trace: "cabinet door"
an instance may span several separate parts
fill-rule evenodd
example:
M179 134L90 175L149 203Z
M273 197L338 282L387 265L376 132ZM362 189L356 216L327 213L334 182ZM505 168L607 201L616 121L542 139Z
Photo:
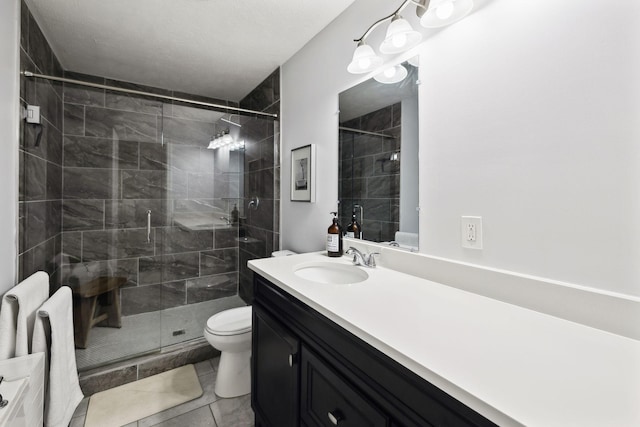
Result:
M301 361L301 418L308 426L327 427L339 426L344 427L363 427L367 426L378 427L387 426L387 418L383 413L336 373L321 359L303 345Z
M252 404L257 416L261 420L261 424L272 427L294 427L298 425L299 391L299 369L298 356L300 344L298 339L293 335L279 322L255 305L253 317L252 368Z

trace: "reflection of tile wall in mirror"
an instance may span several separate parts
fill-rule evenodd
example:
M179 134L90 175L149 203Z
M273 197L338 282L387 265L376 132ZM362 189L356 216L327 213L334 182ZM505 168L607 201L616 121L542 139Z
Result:
M340 94L339 173L340 222L345 228L350 221L355 205L362 206L363 216L362 224L364 239L379 242L390 242L395 240L395 232L400 231L417 232L417 217L415 223L415 229L406 229L414 226L405 219L417 215L415 208L418 202L417 137L417 68L405 63L409 71L408 78L396 84L383 84L370 79ZM414 208L402 207L401 199L406 199ZM401 164L410 166L401 168ZM401 224L406 228L402 231ZM359 220L360 213L356 212Z

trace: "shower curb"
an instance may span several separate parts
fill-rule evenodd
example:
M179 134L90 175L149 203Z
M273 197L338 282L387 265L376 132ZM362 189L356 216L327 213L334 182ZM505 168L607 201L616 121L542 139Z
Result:
M173 345L160 351L82 372L79 376L80 386L85 396L89 396L93 394L157 374L182 366L207 360L217 356L221 353L214 349L203 337L186 343Z

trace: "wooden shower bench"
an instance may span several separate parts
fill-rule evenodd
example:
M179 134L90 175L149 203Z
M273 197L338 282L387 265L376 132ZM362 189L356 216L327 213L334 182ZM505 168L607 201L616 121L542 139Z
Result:
M73 294L74 306L73 312L74 322L74 341L77 348L86 348L90 329L95 325L119 328L121 327L120 287L126 283L127 279L123 277L99 277L86 283L71 286Z

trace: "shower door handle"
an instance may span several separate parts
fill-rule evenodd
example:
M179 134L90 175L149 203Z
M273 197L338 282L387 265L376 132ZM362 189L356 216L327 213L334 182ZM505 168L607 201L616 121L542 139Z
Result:
M150 243L151 241L151 210L147 210L147 243Z

